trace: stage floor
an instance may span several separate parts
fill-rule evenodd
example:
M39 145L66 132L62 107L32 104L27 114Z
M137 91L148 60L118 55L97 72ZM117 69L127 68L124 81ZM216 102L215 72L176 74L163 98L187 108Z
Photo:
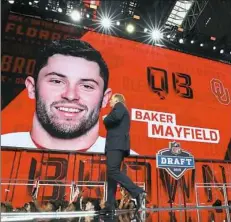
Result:
M212 208L205 208L175 208L164 208L146 209L135 214L134 215L134 211L128 211L124 210L120 211L117 211L115 215L103 216L96 212L91 211L71 212L60 212L38 213L1 213L1 221L32 221L39 222L44 221L48 222L61 221L71 222L72 221L80 222L84 221L89 222L94 221L107 222L130 222L130 221L134 222L138 221L147 222L195 222L230 222L231 214L231 208L224 207Z

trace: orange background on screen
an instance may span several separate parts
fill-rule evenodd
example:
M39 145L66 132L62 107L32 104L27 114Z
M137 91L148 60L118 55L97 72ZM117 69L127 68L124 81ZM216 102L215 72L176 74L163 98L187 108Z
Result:
M155 47L110 36L100 34L92 32L88 32L82 39L90 43L101 52L109 66L110 72L110 81L109 86L115 92L119 92L125 95L127 105L129 109L133 108L173 113L176 114L176 124L180 125L204 128L218 129L220 132L220 140L219 144L214 144L183 141L179 141L182 147L198 158L224 159L225 154L231 135L231 104L227 105L221 104L212 93L210 83L211 79L216 78L223 82L224 86L231 94L231 66L217 62L157 47ZM34 109L34 102L28 98L26 89L21 94L14 99L2 112L2 134L13 132L17 132L30 131ZM169 140L163 139L149 138L147 123L132 121L131 130L131 148L142 155L155 155L157 151L168 146ZM147 67L150 66L167 70L169 92L165 100L161 100L158 95L152 92L148 86L147 77ZM194 99L185 99L175 94L172 83L172 72L184 73L191 76L192 84L194 95ZM105 136L105 130L100 117L100 134ZM102 111L103 116L110 110L107 108Z

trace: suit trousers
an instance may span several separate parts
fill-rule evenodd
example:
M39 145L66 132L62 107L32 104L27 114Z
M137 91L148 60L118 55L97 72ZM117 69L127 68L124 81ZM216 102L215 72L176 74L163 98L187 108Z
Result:
M127 175L120 171L121 164L124 158L124 152L121 150L109 150L111 151L107 151L106 156L107 176L108 187L107 188L107 204L113 206L114 206L115 202L115 198L117 187L117 183L118 183L122 186L130 193L133 198L136 198L139 194L143 192L143 189L134 184L130 178Z

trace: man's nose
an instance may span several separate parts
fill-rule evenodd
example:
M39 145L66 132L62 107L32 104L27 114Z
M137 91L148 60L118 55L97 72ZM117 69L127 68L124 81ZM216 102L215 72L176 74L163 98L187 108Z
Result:
M77 87L74 86L70 87L72 86L68 86L62 94L62 97L68 100L79 100L80 98L80 97Z

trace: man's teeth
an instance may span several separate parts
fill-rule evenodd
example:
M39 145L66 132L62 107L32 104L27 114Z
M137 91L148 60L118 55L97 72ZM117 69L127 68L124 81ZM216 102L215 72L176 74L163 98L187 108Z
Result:
M74 108L58 107L57 109L61 111L69 112L73 113L77 113L82 111L82 110Z

